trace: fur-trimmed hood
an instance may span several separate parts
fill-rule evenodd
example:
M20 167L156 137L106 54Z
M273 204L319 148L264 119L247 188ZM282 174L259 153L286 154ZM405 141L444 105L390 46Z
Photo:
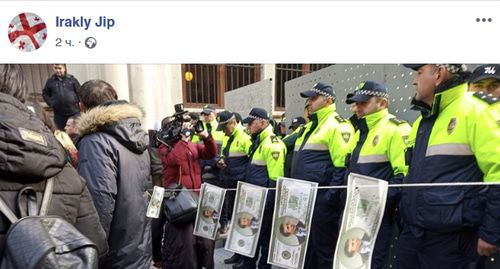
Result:
M79 117L76 124L82 138L88 135L99 133L106 133L114 137L119 143L136 153L142 153L147 149L149 140L146 132L142 129L140 120L144 115L143 110L136 105L128 103L124 101L116 101L109 104L96 107L91 109Z

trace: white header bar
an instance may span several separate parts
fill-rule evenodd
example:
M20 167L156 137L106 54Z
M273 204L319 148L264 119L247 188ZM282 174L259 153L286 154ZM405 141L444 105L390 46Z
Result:
M49 63L54 62L77 63L230 63L234 62L257 63L293 63L297 62L338 63L462 62L466 63L487 62L500 62L499 43L500 2L482 1L264 1L93 1L5 1L0 10L0 61L6 63ZM47 39L41 48L32 52L22 52L12 45L8 38L8 27L11 20L22 12L36 13L45 21L47 28ZM94 37L97 43L94 49L85 47L87 37Z

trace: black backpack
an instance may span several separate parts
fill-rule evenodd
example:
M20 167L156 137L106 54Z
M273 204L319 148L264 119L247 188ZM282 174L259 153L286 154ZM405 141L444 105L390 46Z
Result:
M82 234L72 225L58 216L46 216L47 210L49 206L53 190L54 178L47 179L47 181L39 213L36 196L36 192L30 187L26 187L19 191L18 196L18 205L22 217L19 219L7 205L4 200L0 197L0 210L12 223L5 237L5 243L4 252L1 257L0 269L15 268L31 269L32 268L70 268L74 269L85 268L97 268L98 264L98 253L96 245L89 239ZM22 201L27 200L27 204L23 208Z

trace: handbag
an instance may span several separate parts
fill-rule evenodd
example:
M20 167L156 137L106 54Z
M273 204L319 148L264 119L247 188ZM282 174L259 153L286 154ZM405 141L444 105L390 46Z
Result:
M181 168L179 165L179 179L178 184L173 184L168 187L170 190L165 192L165 204L164 208L167 221L172 224L179 225L185 224L190 222L194 222L197 212L198 199L198 195L192 190L187 189L181 184L181 180L182 174Z

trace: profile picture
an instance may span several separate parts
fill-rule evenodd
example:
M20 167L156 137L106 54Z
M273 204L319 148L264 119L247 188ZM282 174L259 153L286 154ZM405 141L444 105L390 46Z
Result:
M47 28L45 23L41 17L33 13L21 13L12 19L8 27L8 36L9 40L13 46L19 50L26 52L30 52L39 49L43 45L47 38Z
M276 223L276 229L278 230L277 235L277 239L283 243L292 246L296 246L304 243L307 236L307 230L305 224L297 218L289 216L284 216L279 219Z
M339 255L339 261L345 266L349 268L360 268L366 264L370 256L372 249L371 243L371 239L366 231L361 228L357 227L353 227L341 235L339 247L340 248Z
M251 236L255 235L258 230L259 224L259 222L257 218L251 214L246 212L241 212L236 215L236 222L234 226L236 231L241 234L247 236Z
M211 223L216 223L219 217L219 215L217 211L211 207L207 206L206 206L202 208L202 217L204 220L205 221Z

